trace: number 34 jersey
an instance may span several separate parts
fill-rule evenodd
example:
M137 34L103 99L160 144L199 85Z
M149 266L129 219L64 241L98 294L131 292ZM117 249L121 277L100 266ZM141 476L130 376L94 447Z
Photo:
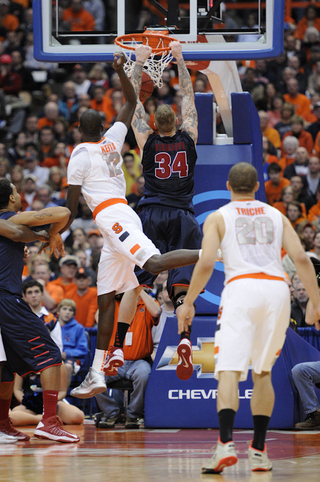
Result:
M176 208L179 208L194 212L192 201L194 193L194 169L197 157L194 141L186 132L180 130L173 136L166 136L162 137L154 133L149 136L145 144L142 158L143 172L145 179L144 196L140 202L139 207L152 204L158 204Z
M235 277L261 273L271 277L279 277L284 278L284 274L281 261L281 253L283 230L283 223L280 211L266 204L256 200L246 200L242 201L234 201L229 203L218 210L223 217L225 225L225 234L221 243L221 247L223 254L224 267L225 273L225 284Z
M116 122L106 133L100 141L96 142L87 142L77 145L73 151L68 166L68 184L82 186L82 193L89 207L93 211L101 202L114 198L118 198L125 199L126 184L122 168L122 160L121 152L125 137L127 133L127 127L121 122Z

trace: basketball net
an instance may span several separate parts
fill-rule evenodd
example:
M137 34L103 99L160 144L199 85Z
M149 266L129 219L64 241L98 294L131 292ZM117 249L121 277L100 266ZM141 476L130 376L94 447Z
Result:
M166 35L167 31L161 33L161 35L155 35L159 32L145 31L145 33L136 35L130 34L115 39L115 43L119 46L124 53L127 60L124 65L124 69L128 77L131 78L135 63L133 57L136 46L142 44L150 46L153 50L143 67L143 71L149 75L156 87L161 88L163 84L162 75L164 70L173 59L169 45L171 41L175 39Z

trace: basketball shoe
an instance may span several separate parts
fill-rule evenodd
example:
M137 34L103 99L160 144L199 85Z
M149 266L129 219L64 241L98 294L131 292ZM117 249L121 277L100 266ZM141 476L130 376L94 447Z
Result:
M193 372L193 362L192 345L190 340L184 337L179 343L177 350L178 358L178 363L176 371L178 378L182 380L188 380L192 376Z
M15 429L13 426L10 418L6 418L5 420L1 420L0 423L0 432L9 436L14 437L19 441L28 441L30 440L30 436L26 434Z
M210 474L221 473L225 467L231 466L236 464L238 460L237 455L235 451L235 444L231 441L226 443L222 443L219 439L214 453L208 464L202 467L202 473L206 474Z
M2 432L0 432L0 444L12 444L17 442L19 438L11 436L6 434Z
M66 431L62 428L62 423L61 419L57 416L53 416L46 419L41 420L38 424L34 433L37 438L49 439L57 442L66 443L74 443L80 441L79 437L74 434L70 433Z
M109 353L104 366L104 372L106 376L113 376L117 375L119 367L123 366L124 362L124 358L123 351L121 348L112 346Z
M266 446L265 446L263 451L258 450L254 448L250 445L248 450L248 454L252 472L261 471L268 471L272 470L272 465L270 460L267 455Z
M90 398L98 394L103 392L107 389L105 381L105 377L103 372L96 372L91 366L88 373L83 381L79 386L75 388L70 392L71 396L78 398L85 399Z

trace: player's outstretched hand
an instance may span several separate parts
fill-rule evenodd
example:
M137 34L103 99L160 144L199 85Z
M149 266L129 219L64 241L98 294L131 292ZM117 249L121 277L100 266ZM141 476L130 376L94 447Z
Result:
M184 302L183 304L179 306L176 310L176 315L178 319L178 333L180 334L184 331L188 331L193 319L195 315L195 309L193 304L190 305Z
M54 235L49 237L50 252L50 256L52 253L57 258L61 257L60 256L64 257L66 253L65 252L64 244L60 235L61 234L56 234Z
M312 303L310 299L307 304L306 315L305 320L308 325L315 325L316 330L320 330L320 301L315 307Z
M182 51L182 47L180 42L178 41L171 41L169 45L171 49L172 56L178 61L178 60L183 58Z
M126 61L126 57L124 53L122 52L115 52L114 55L113 67L116 72L122 68Z
M140 44L136 46L135 50L136 62L141 62L144 64L145 62L151 54L152 53L152 49L151 47L147 45Z

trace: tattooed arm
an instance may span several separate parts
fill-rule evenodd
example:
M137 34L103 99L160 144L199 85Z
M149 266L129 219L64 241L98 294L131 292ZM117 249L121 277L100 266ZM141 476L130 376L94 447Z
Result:
M146 141L149 136L153 131L147 123L146 120L146 116L144 108L139 98L140 91L141 87L141 82L143 66L145 61L150 55L152 50L150 46L144 45L138 45L135 52L136 56L136 60L133 72L131 77L131 81L135 91L137 98L137 103L136 107L131 124L139 147L141 152L141 158L142 156L142 152Z
M190 76L182 55L182 50L180 42L176 41L170 43L171 51L177 62L180 88L183 95L182 108L182 120L183 122L180 129L186 131L194 141L196 145L198 136L198 118L194 100L194 92Z

